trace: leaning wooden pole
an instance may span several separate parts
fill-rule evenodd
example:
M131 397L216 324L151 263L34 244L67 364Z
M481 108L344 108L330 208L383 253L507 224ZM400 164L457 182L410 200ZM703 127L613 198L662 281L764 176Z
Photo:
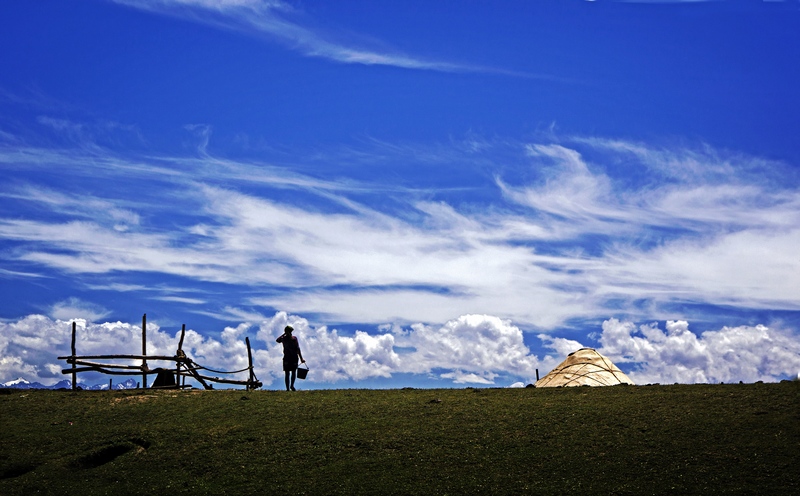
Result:
M185 335L185 324L182 325L180 340L179 339L178 350L182 350L182 346L184 341Z
M73 391L77 389L77 381L76 362L75 364L76 356L76 323L74 320L72 323L71 352L72 366L72 376L71 374L72 381L71 385Z
M147 373L146 371L148 367L147 364L146 341L146 314L143 314L142 323L142 357L143 355L142 364L142 388L147 388Z
M249 337L246 337L246 343L248 355L249 377L248 384L246 388L248 390L252 389L252 385L255 381L252 358L251 347Z

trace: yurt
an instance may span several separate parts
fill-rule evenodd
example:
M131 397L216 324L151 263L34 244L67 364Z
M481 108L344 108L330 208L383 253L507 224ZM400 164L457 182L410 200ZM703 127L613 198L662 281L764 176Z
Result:
M607 386L624 384L634 385L633 381L607 358L592 348L582 348L570 354L561 364L535 383L535 387L548 387L591 386Z

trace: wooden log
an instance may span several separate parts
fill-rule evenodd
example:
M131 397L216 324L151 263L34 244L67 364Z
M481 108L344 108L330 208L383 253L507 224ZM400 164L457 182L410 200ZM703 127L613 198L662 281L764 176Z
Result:
M190 368L197 370L205 370L211 373L224 374L233 374L245 372L249 371L249 367L234 371L222 371L208 368L192 362L187 365L184 365L185 367Z
M73 364L73 367L78 367L77 372L85 371L79 367L99 367L105 369L110 369L122 371L127 374L141 373L142 372L152 373L152 371L149 367L145 370L143 370L141 365L132 365L108 363L101 363L78 359L73 361L68 359L68 363ZM65 374L71 373L71 369L65 369L61 372Z
M239 385L243 385L252 389L256 389L262 386L262 384L259 380L250 381L227 379L221 379L217 377L212 377L199 374L192 370L188 371L181 371L181 377L190 377L195 379L203 385L205 389L213 389L206 381L210 382ZM180 387L186 387L185 385Z
M243 385L248 386L249 381L238 380L228 379L222 379L214 377L204 376L196 373L195 378L201 378L207 381L226 384L230 384Z
M130 376L132 371L127 370L123 371L109 370L101 367L93 366L89 366L85 367L79 367L74 370L78 373L87 372L97 372L110 375L119 375ZM63 369L62 372L64 375L69 373L74 369Z
M73 319L72 326L71 355L74 361L76 355L76 323ZM72 368L72 373L71 377L72 385L72 390L76 390L77 386L77 377L76 366L73 361Z
M97 363L78 359L74 361L74 365L94 367L112 368L130 370L142 371L142 365L134 365L112 364Z
M84 355L76 357L79 359L120 359L137 360L148 359L154 361L165 360L174 361L178 360L184 362L189 359L186 357L167 356L157 355L149 355L151 356L119 354L117 355ZM57 359L70 361L73 356L61 356Z

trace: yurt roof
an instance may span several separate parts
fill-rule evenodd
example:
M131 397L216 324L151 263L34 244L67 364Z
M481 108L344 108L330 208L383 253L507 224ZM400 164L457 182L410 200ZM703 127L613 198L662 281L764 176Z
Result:
M535 387L563 387L588 385L589 386L605 386L623 384L634 384L632 380L607 358L592 348L582 348L570 354L561 364L535 383Z

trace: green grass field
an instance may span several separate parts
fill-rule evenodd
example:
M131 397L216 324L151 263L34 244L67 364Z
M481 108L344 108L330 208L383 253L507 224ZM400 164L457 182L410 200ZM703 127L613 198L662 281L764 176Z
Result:
M230 494L612 494L800 494L800 382L784 382L777 384L584 387L560 389L330 390L304 391L153 391L83 392L3 390L0 396L0 495L61 494Z

